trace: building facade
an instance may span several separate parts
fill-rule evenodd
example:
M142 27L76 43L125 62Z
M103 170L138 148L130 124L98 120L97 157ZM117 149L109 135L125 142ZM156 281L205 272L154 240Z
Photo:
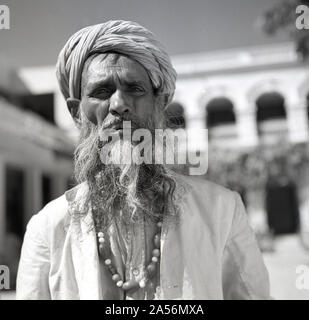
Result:
M294 146L307 145L309 134L309 64L299 60L296 54L292 42L275 45L228 50L218 52L175 56L172 60L178 74L178 78L174 100L167 109L171 115L176 114L176 124L187 129L208 129L208 136L199 135L193 136L194 143L198 142L204 152L211 152L210 146L224 151L226 155L254 152L259 155L259 146L266 146L272 151L281 141ZM2 94L0 101L1 116L0 125L0 264L10 264L12 269L17 269L18 257L21 241L27 223L31 216L39 211L46 203L60 195L69 187L69 182L72 175L72 155L77 132L58 87L54 67L40 67L19 69L16 78L5 74L4 79L11 79L11 84L0 79L0 89L13 87L16 91L11 94ZM293 233L300 233L304 244L309 246L309 164L304 160L300 177L291 181L279 170L277 176L282 177L273 183L268 181L258 188L246 188L242 191L252 227L257 231L270 231L276 234ZM246 175L237 157L231 167L239 166L240 170L236 179ZM266 165L262 170L269 170L269 162L265 161ZM17 102L11 99L16 94L19 98ZM295 149L286 149L288 154ZM226 174L222 171L221 176Z
M308 103L309 99L309 62L300 61L292 43L229 50L210 53L179 56L172 59L178 73L177 87L173 103L169 107L171 113L174 108L178 114L182 109L184 120L181 121L187 129L208 128L208 139L198 136L194 139L201 139L198 145L204 145L204 150L209 152L209 146L226 150L226 154L238 152L249 152L263 146L267 146L270 150L283 141L288 144L297 146L307 144L309 135ZM303 168L301 176L297 181L281 181L274 186L267 182L266 189L244 190L249 217L253 227L257 230L270 230L276 234L300 232L305 243L309 242L309 172L307 163L303 163Z
M63 194L68 188L72 179L72 158L74 147L74 140L66 134L66 130L62 129L55 120L55 100L54 93L50 88L46 91L33 91L28 86L13 70L13 73L7 72L5 77L0 84L0 110L1 114L0 121L0 264L6 265L10 268L11 280L11 287L14 287L21 245L26 226L32 215L38 213L45 204Z

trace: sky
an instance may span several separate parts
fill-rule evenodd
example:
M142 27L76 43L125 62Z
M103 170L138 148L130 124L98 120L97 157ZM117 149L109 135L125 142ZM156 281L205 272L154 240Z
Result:
M112 19L132 20L138 22L155 33L171 55L194 53L288 41L288 37L283 33L273 37L266 36L257 26L257 20L260 15L277 1L273 0L155 0L44 0L0 0L0 4L7 4L10 9L10 30L0 30L0 59L7 61L14 67L29 66L51 65L55 64L59 52L69 37L76 31L85 26L100 23Z

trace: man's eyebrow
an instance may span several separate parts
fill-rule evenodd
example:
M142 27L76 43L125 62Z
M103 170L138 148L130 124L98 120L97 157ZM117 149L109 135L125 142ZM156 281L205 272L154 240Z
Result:
M121 81L123 85L130 86L135 86L133 85L141 86L145 86L145 83L143 81L133 80L123 80Z
M99 89L103 87L112 87L113 85L113 81L110 79L105 79L100 81L92 83L89 86L89 93L92 93ZM131 80L127 79L129 80L121 80L121 84L128 87L135 86L140 86L144 87L146 86L144 82L139 80Z

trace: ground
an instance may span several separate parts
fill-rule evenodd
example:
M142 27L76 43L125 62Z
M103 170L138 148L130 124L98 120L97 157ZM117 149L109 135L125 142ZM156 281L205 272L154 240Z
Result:
M264 260L270 275L271 295L274 299L288 299L292 300L296 299L305 300L309 300L309 289L297 289L296 284L296 279L301 275L296 273L297 266L301 265L305 265L309 267L309 251L304 249L300 242L298 235L288 235L275 238L274 243L274 253L264 253Z
M293 299L309 300L309 289L297 289L296 284L296 279L300 275L296 273L296 267L300 265L307 265L309 268L309 251L307 251L303 248L297 235L289 235L275 238L274 243L274 252L264 253L264 257L265 263L270 275L271 293L272 298L277 299L288 299L295 300ZM10 300L15 298L15 292L0 292L0 299Z

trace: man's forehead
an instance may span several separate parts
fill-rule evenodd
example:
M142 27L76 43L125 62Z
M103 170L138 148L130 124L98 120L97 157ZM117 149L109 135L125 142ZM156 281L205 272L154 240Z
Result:
M123 78L128 81L135 81L148 82L151 86L151 82L148 74L144 67L139 63L132 59L128 57L123 55L113 54L100 54L93 58L89 64L87 72L88 83L90 82L92 83L113 76L113 74L117 74L117 76Z

